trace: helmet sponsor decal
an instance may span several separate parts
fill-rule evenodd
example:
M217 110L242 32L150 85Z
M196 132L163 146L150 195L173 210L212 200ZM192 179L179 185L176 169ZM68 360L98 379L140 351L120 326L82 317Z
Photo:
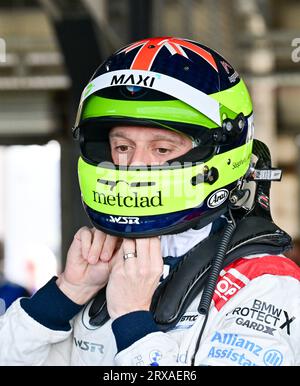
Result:
M232 163L232 169L240 168L240 167L250 163L251 155L250 153L248 154L244 157L241 159L237 161Z
M220 189L212 194L209 198L207 202L208 207L213 208L215 208L221 205L225 202L229 195L229 191L226 189Z
M140 220L139 217L120 216L114 216L110 215L108 221L112 223L125 224L140 224Z
M115 195L107 195L102 192L93 191L94 196L93 201L98 204L109 206L128 207L126 208L133 207L138 208L163 206L162 199L162 192L158 191L151 196L139 196L137 192L132 192L132 195L123 196L119 192Z
M220 106L219 102L209 95L179 80L164 74L157 73L152 71L136 70L118 70L103 74L97 77L90 83L86 87L83 91L80 103L77 119L75 126L78 126L83 102L92 94L100 90L108 87L123 86L136 86L148 88L165 93L178 99L199 111L217 124L221 126L220 111Z
M228 77L229 82L232 83L237 82L235 81L239 78L239 74L236 70L232 75Z
M224 60L220 61L221 66L222 65L228 75L233 69L233 67L228 63Z
M111 86L118 85L128 85L141 86L145 87L152 88L155 80L157 78L154 76L144 76L140 74L135 75L133 74L128 75L122 74L118 75L114 75L111 80Z

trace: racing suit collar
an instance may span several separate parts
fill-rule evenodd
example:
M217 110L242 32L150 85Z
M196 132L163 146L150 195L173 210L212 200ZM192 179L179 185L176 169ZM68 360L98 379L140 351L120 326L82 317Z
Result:
M188 252L192 248L197 244L206 238L210 234L212 227L212 223L200 229L190 229L184 232L176 234L166 235L161 236L161 249L163 257L178 257L182 256Z

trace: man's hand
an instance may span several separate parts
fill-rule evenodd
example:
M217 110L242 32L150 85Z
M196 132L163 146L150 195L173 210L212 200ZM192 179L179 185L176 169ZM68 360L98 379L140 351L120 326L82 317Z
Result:
M66 266L64 271L57 280L57 284L61 291L73 301L78 304L84 304L90 300L97 292L107 284L110 270L109 263L114 253L121 241L116 237L108 235L94 228L90 229L86 227L82 227L75 235L68 252Z
M163 270L163 262L161 252L160 240L156 236L155 238L139 239L134 240L124 239L121 247L116 254L112 263L112 268L106 291L108 312L111 318L114 319L127 313L140 310L149 310L151 303L152 297L157 286ZM130 257L124 260L123 256L129 253L136 253L136 257Z

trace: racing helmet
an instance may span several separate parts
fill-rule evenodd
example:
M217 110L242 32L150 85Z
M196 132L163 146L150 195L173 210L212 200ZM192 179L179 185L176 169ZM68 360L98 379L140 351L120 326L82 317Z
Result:
M81 154L78 164L78 175L84 208L93 225L108 234L130 238L147 237L181 232L196 226L204 226L227 211L231 193L240 185L250 166L253 140L253 116L251 99L243 81L231 65L215 51L197 42L176 37L158 37L138 41L119 50L101 64L82 93L73 134L79 140ZM109 130L117 126L139 126L172 130L190 136L194 147L184 155L161 165L114 165L109 144Z

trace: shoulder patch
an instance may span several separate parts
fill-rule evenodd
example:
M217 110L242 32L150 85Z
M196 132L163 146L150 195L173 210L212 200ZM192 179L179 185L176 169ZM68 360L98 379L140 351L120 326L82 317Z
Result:
M221 272L215 289L213 298L214 304L218 311L235 295L237 294L239 290L248 284L252 280L265 274L280 276L290 276L300 281L300 269L294 261L280 256L263 256L249 259L245 258L241 258L224 268Z

